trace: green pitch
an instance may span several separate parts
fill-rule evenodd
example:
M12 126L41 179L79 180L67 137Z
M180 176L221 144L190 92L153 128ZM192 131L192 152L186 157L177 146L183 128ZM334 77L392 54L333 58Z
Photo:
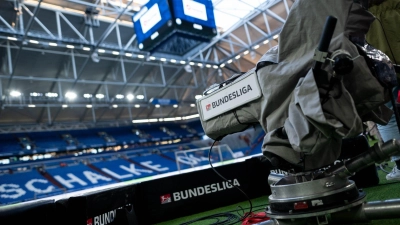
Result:
M377 186L363 189L367 194L367 201L388 200L386 199L400 198L400 182L387 181L385 177L387 174L380 170L378 170L380 180L380 184ZM179 218L161 223L158 225L176 225L180 224L203 217L215 214L223 213L228 212L239 213L239 215L243 215L242 210L238 209L238 205L239 206L244 209L245 212L248 212L250 204L246 201L244 202L240 202L236 204L211 210L188 216ZM253 208L254 208L253 212L259 212L264 211L265 206L268 202L268 196L263 196L263 197L252 199ZM371 221L370 225L400 225L400 219L392 219L390 220ZM215 218L214 220L209 220L193 223L193 225L208 225L216 222ZM389 163L389 167L393 167L393 163ZM390 171L390 168L385 169ZM240 225L242 223L236 223Z

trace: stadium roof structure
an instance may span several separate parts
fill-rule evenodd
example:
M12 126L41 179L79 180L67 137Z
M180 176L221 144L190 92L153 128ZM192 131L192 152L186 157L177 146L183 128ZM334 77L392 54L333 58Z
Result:
M206 88L215 83L220 83L239 71L246 71L254 67L261 56L270 48L278 43L278 36L294 0L213 0L218 35L208 43L201 43L193 50L182 56L156 52L145 52L138 49L132 21L132 17L148 0L7 0L0 2L0 96L1 100L0 119L0 132L9 132L35 126L41 129L50 129L55 126L78 126L82 124L93 126L109 126L125 124L132 124L133 120L173 118L181 119L196 114L195 97L201 95ZM148 102L152 99L177 99L178 105L155 105ZM92 17L95 9L96 26L87 25Z

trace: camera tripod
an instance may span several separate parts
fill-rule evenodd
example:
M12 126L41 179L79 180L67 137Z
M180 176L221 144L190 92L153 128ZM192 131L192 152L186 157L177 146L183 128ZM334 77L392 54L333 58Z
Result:
M357 188L354 182L348 178L367 166L387 160L390 156L400 153L400 141L396 140L392 140L385 143L381 146L377 144L362 154L349 160L335 165L325 170L319 170L310 172L291 174L285 176L277 174L271 174L268 179L270 184L272 193L269 197L269 205L266 210L266 215L272 219L259 224L265 225L311 225L334 224L364 223L373 220L400 218L400 199L391 199L383 201L371 202L365 202L366 193Z

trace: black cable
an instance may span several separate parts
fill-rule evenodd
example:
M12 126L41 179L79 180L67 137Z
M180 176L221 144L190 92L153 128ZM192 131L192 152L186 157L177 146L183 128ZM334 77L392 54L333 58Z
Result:
M234 187L240 191L247 199L251 207L247 208L243 208L239 206L238 207L242 210L244 215L240 217L237 215L230 212L236 212L236 214L238 209L226 212L227 213L221 213L203 217L193 220L180 224L181 225L187 225L195 223L201 221L215 219L213 220L217 220L217 222L211 224L214 225L232 225L244 220L245 219L251 215L253 211L253 206L251 200L244 191L237 186L234 185L217 171L212 164L211 159L211 153L214 146L216 142L220 140L222 138L218 137L212 144L209 150L208 157L209 163L214 172L226 182L233 187ZM250 209L248 213L244 214L244 209ZM220 221L219 217L224 217L225 219L221 221Z
M240 219L237 215L236 215L231 212L235 212L238 210L230 210L232 211L227 211L223 213L215 214L207 216L206 216L190 221L180 224L181 225L187 225L202 221L216 219L214 220L218 220L214 223L212 223L213 225L218 224L222 224L224 223L220 223L220 217L224 217L228 218L224 221L222 222L232 222L230 221L226 221L235 218L234 222L231 224L234 224L241 220ZM269 204L264 204L262 205L258 205L253 207L253 209L265 209L265 207ZM267 217L257 216L252 216L252 218L265 218ZM249 209L250 207L246 208L242 208L245 209Z
M211 224L214 225L220 225L224 224L228 222L235 221L234 223L230 223L232 224L236 223L238 219L240 219L237 215L230 213L218 213L220 214L216 214L208 216L203 217L193 220L180 224L181 225L187 225L202 221L207 220L212 220L212 219L216 220L216 222ZM220 221L219 217L225 218L224 220Z
M242 221L251 215L253 208L253 206L251 200L248 196L242 189L237 186L235 186L228 180L217 171L212 164L211 159L211 153L212 149L215 144L219 139L218 139L214 141L209 150L209 154L208 157L209 163L214 172L226 182L230 184L230 185L234 187L238 190L245 196L248 201L250 205L250 209L248 213L243 215L239 220L234 223L241 221ZM239 206L239 208L244 209ZM233 222L232 224L234 224Z
M263 204L261 205L253 206L252 208L254 212L256 209L265 208L270 204ZM230 212L235 212L238 210L236 209L234 210L226 211L227 213ZM250 207L245 207L247 208L241 208L245 210L247 209L250 209Z

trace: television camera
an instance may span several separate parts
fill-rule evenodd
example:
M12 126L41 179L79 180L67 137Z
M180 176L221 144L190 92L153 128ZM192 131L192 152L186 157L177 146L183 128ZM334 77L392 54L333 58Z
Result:
M269 197L269 205L265 212L271 219L260 224L276 225L329 224L357 223L380 219L400 218L400 198L377 202L365 202L366 194L348 178L365 167L388 160L392 155L400 154L400 140L392 140L381 145L377 144L355 157L333 165L340 154L342 139L359 136L363 131L363 122L370 121L381 124L386 124L392 113L384 104L390 97L390 90L396 83L395 67L386 55L365 43L363 39L374 18L362 5L351 0L332 1L310 0L298 0L294 4L281 32L278 46L270 49L260 60L256 67L248 72L235 75L223 83L214 85L205 91L203 98L196 100L201 122L206 134L215 140L220 140L226 135L244 130L258 122L266 132L262 149L267 162L271 169L279 168L288 171L288 175L270 174L269 180L272 193ZM323 33L319 35L323 26Z

